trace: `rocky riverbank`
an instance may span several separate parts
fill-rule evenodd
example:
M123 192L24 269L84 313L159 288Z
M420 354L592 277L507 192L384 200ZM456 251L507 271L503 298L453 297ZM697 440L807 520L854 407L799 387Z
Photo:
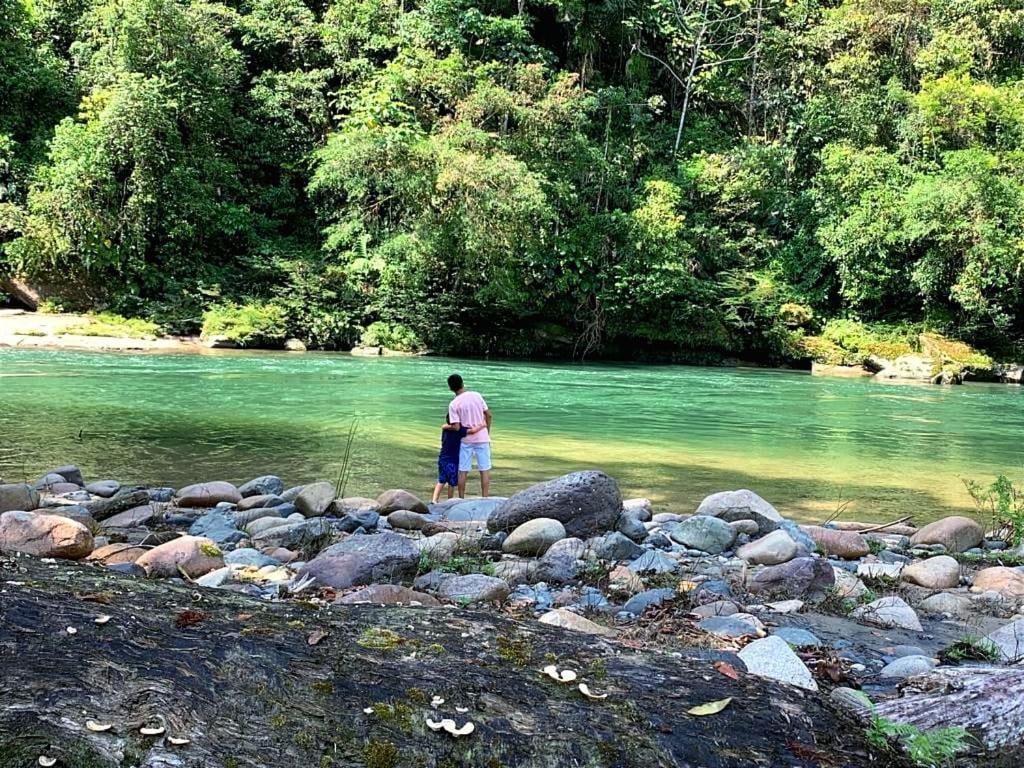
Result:
M641 652L684 659L697 647L718 654L708 674L730 679L758 679L812 696L825 707L858 719L891 765L901 745L939 750L943 739L978 766L1019 759L1024 707L1014 699L1000 700L1024 655L1024 619L1018 613L1024 590L1021 556L969 518L947 517L918 530L904 526L798 525L750 490L709 495L691 515L662 514L645 499L622 499L616 481L599 471L576 472L524 490L507 499L474 499L429 505L405 490L387 490L376 498L338 498L332 483L318 482L291 488L270 474L237 486L216 480L179 488L123 487L113 479L86 483L77 467L59 467L33 484L0 484L0 551L52 561L75 560L131 583L158 584L160 579L194 588L200 614L202 594L232 594L271 604L297 602L322 608L365 605L483 611L609 643L616 655ZM399 642L390 630L367 640L386 645ZM8 594L18 589L18 578L6 574ZM987 706L980 710L970 696L984 696ZM748 765L740 758L721 765Z

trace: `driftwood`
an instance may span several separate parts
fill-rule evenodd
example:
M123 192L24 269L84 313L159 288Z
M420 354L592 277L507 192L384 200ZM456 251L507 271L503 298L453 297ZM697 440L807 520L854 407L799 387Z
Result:
M1024 667L966 667L939 668L928 675L912 679L914 693L879 704L876 708L877 715L893 721L909 724L923 730L962 726L986 753L977 763L992 768L1001 765L1018 767L1024 762Z
M714 667L722 653L696 650L677 656L627 650L611 642L529 621L469 610L331 606L293 601L270 603L223 591L201 590L165 581L133 580L96 567L0 557L0 766L33 766L40 754L76 768L119 766L205 768L356 766L398 768L626 766L716 768L728 766L851 767L901 765L890 755L878 755L865 743L863 727L826 706L826 696L774 684L742 673L742 664L732 656L739 679ZM551 662L574 671L606 700L589 700L573 685L558 684L538 671ZM425 726L426 716L474 722L475 732L461 739ZM702 717L687 714L688 708L732 696L723 712ZM104 733L87 729L89 719L112 727ZM164 734L143 736L142 726L163 726ZM169 737L190 739L188 745L173 745ZM435 695L446 700L435 709L429 704Z
M910 515L894 521L883 524L876 524L863 522L849 521L833 521L832 525L840 530L851 531L862 533L877 532L883 531L887 533L899 535L912 535L918 530L914 526L906 524L913 519Z

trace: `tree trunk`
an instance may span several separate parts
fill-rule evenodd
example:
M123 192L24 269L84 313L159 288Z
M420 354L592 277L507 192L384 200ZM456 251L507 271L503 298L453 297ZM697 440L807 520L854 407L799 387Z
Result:
M825 697L744 675L735 681L711 666L720 653L696 650L678 657L628 650L594 637L478 611L330 605L303 601L268 603L230 592L196 589L167 581L133 580L96 567L0 557L0 766L33 766L42 754L74 768L121 766L195 768L358 766L377 768L634 766L721 768L725 766L897 766L870 750L859 727L825 706ZM538 671L550 662L575 671L607 700L587 700L574 685L557 684ZM461 738L426 728L425 718L475 722L475 733ZM734 699L722 713L701 717L686 714L689 708L727 697ZM106 733L88 730L88 719L112 725ZM162 725L164 734L145 736L139 728ZM169 737L191 739L188 745L172 746ZM429 703L435 695L447 700L435 709Z

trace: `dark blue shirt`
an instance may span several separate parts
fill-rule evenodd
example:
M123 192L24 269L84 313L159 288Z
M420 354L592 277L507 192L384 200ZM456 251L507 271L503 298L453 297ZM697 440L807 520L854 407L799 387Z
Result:
M462 438L466 435L468 430L465 426L457 430L442 430L441 448L439 458L448 461L458 462Z

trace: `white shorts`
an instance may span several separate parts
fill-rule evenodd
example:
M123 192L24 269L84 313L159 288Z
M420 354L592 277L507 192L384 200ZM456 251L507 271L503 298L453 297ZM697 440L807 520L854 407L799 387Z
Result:
M477 468L481 471L487 471L491 469L490 443L468 443L463 441L460 446L459 472L469 472L472 468L473 458L476 457Z

